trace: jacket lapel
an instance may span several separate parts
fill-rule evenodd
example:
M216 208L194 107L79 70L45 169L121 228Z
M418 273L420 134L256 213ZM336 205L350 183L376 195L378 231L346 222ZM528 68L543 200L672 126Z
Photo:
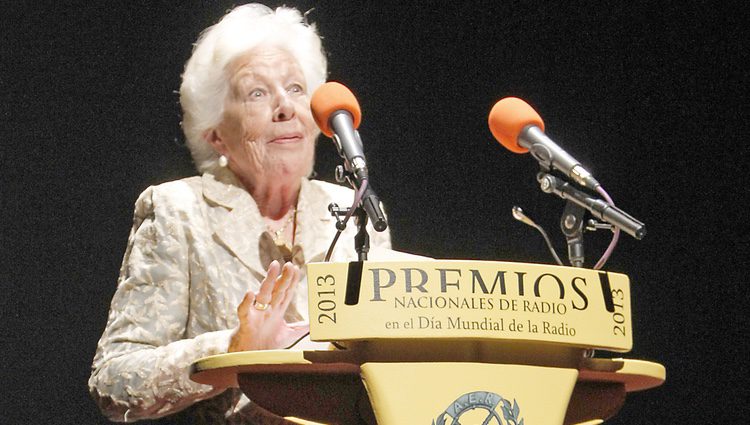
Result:
M258 254L260 237L265 230L264 222L253 199L231 172L219 169L211 173L204 173L202 177L203 189L203 194L212 206L209 210L209 219L215 235L220 242L228 249L247 267L261 276L265 275L265 269L262 265Z

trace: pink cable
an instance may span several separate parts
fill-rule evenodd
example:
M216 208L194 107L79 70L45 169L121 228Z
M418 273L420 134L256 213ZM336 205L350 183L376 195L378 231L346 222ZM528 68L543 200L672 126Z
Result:
M609 258L618 242L620 233L620 229L615 227L613 233L612 239L604 253L594 266L593 268L598 270L602 268ZM614 202L607 192L600 186L596 186L596 191L606 200L609 205L614 206Z

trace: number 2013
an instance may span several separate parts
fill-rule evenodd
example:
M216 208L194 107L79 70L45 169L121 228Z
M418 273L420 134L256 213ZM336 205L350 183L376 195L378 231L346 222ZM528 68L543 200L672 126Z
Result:
M317 306L318 310L326 313L318 313L318 323L323 324L325 319L326 319L332 323L336 323L336 311L335 313L336 304L335 300L327 298L317 300ZM318 288L317 293L318 298L329 297L335 297L335 279L331 274L323 276L319 276L316 280L316 284ZM329 289L324 289L328 287L333 287Z
M614 322L613 331L614 335L626 336L625 321L625 315L620 311L616 311L612 314L612 318ZM622 289L611 290L614 308L623 309L624 294L625 295ZM621 301L620 305L613 301Z

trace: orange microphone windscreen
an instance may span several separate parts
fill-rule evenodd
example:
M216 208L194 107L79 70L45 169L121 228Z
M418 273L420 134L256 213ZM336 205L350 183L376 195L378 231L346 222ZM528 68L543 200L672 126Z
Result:
M329 137L333 137L333 132L330 127L329 122L330 115L340 110L346 110L352 115L354 128L358 128L361 120L361 114L360 107L353 93L345 86L337 82L327 82L318 88L314 93L311 99L311 108L313 116L318 126L325 135Z
M488 121L490 130L495 138L510 151L521 154L529 151L518 144L518 136L526 125L534 125L544 131L544 124L539 114L527 103L519 98L511 97L507 97L502 99L495 104L491 110Z

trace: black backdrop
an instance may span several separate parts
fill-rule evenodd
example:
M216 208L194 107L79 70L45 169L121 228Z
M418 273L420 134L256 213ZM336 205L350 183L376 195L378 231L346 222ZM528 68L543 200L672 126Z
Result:
M554 234L559 249L564 247L556 225L564 203L536 189L534 159L509 153L493 140L485 124L488 111L499 98L513 94L529 101L545 119L547 133L590 168L622 208L647 223L649 233L642 242L625 237L606 268L631 276L635 333L632 357L658 361L666 365L669 379L662 388L632 395L613 424L676 423L691 420L738 423L747 398L747 365L742 359L747 339L746 237L743 200L747 201L747 105L747 14L738 3L684 2L448 2L291 2L317 23L329 55L330 78L344 82L356 93L363 111L362 133L374 185L389 210L394 248L437 257L547 262L551 260L538 233L510 218L511 205L517 204ZM199 31L217 20L234 3L226 1L175 4L163 1L132 1L80 6L49 2L4 7L0 35L0 147L2 154L0 261L0 358L0 423L104 423L87 393L88 368L107 316L137 194L149 185L194 174L179 126L178 88L181 71ZM320 140L316 170L321 178L331 180L337 157L329 141ZM601 232L586 236L590 263L603 249L607 240Z

